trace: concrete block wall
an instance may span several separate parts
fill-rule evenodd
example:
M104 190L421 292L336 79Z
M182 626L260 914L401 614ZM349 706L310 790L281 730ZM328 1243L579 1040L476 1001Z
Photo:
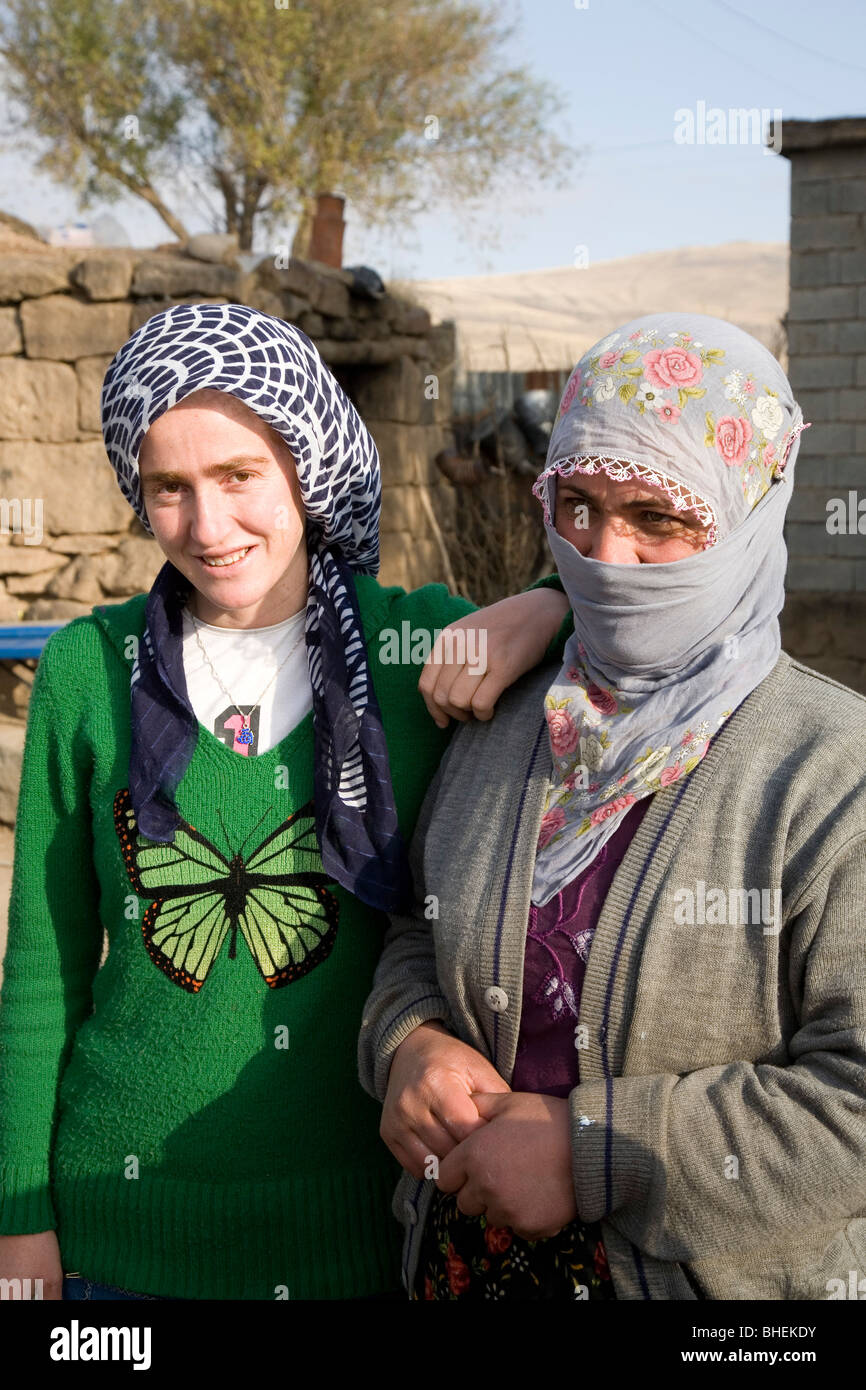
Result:
M783 634L787 651L866 694L866 117L820 121L784 121L780 151L791 163L790 292L787 320L789 379L810 427L801 437L796 483L785 526L789 560ZM856 523L837 534L828 523L833 500L841 498ZM859 500L863 501L862 532L856 524Z

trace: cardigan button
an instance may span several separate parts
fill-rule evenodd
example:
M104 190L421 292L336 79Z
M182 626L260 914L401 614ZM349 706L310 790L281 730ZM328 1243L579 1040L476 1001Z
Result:
M507 993L501 988L497 986L489 986L484 993L484 1001L491 1010L498 1013L502 1013L506 1011L508 1007L509 1001Z

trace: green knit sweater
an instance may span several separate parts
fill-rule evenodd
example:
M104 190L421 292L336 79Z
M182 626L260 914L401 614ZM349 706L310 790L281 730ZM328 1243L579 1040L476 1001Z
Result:
M183 1298L344 1298L395 1286L398 1253L389 1202L397 1170L378 1136L379 1108L357 1084L356 1039L387 919L330 883L324 896L337 933L313 967L283 987L270 989L241 932L227 934L200 989L193 991L165 969L162 929L173 902L154 910L153 879L134 881L145 860L120 792L128 786L130 669L144 622L145 594L74 621L49 639L39 665L30 710L18 815L0 1027L0 1234L57 1230L64 1270L143 1292ZM312 714L274 748L254 758L240 757L200 725L197 746L175 797L181 815L227 859L242 848L245 862L288 815L309 807L313 794ZM400 827L407 838L450 734L434 726L417 691L418 665L381 665L378 635L383 628L438 628L473 608L434 584L408 594L361 576L357 586L374 681L384 720ZM191 882L188 920L220 924L225 904L218 890L205 902L195 855L212 853L188 836L164 876L168 886ZM287 849L279 860L279 873L322 870L320 857ZM308 935L298 953L312 952L317 942ZM104 930L110 949L100 966Z

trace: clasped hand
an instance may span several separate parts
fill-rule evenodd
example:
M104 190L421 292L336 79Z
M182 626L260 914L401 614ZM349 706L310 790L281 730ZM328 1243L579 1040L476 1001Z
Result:
M445 1193L456 1193L458 1209L469 1216L485 1213L491 1226L508 1226L525 1239L549 1238L578 1216L572 1177L569 1108L566 1100L541 1094L512 1091L484 1056L446 1032L439 1024L423 1024L400 1045L393 1058L380 1129L382 1138L404 1167L417 1178L428 1176L430 1156L438 1158L438 1188Z

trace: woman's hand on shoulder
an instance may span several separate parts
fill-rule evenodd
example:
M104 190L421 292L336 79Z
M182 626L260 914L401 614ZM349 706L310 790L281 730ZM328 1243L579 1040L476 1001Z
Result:
M453 1036L438 1021L420 1025L397 1047L392 1060L380 1127L380 1136L404 1168L417 1178L429 1177L430 1158L440 1160L484 1122L472 1097L473 1092L508 1093L510 1088L483 1055Z
M42 1280L41 1298L45 1301L61 1301L63 1294L63 1273L56 1231L50 1230L41 1233L0 1236L0 1279L31 1280L30 1289L34 1289L33 1280Z
M570 608L565 594L554 588L541 588L513 596L464 617L448 625L438 637L424 665L418 688L435 723L446 728L450 716L464 723L472 716L484 722L492 717L497 700L508 687L542 660Z

